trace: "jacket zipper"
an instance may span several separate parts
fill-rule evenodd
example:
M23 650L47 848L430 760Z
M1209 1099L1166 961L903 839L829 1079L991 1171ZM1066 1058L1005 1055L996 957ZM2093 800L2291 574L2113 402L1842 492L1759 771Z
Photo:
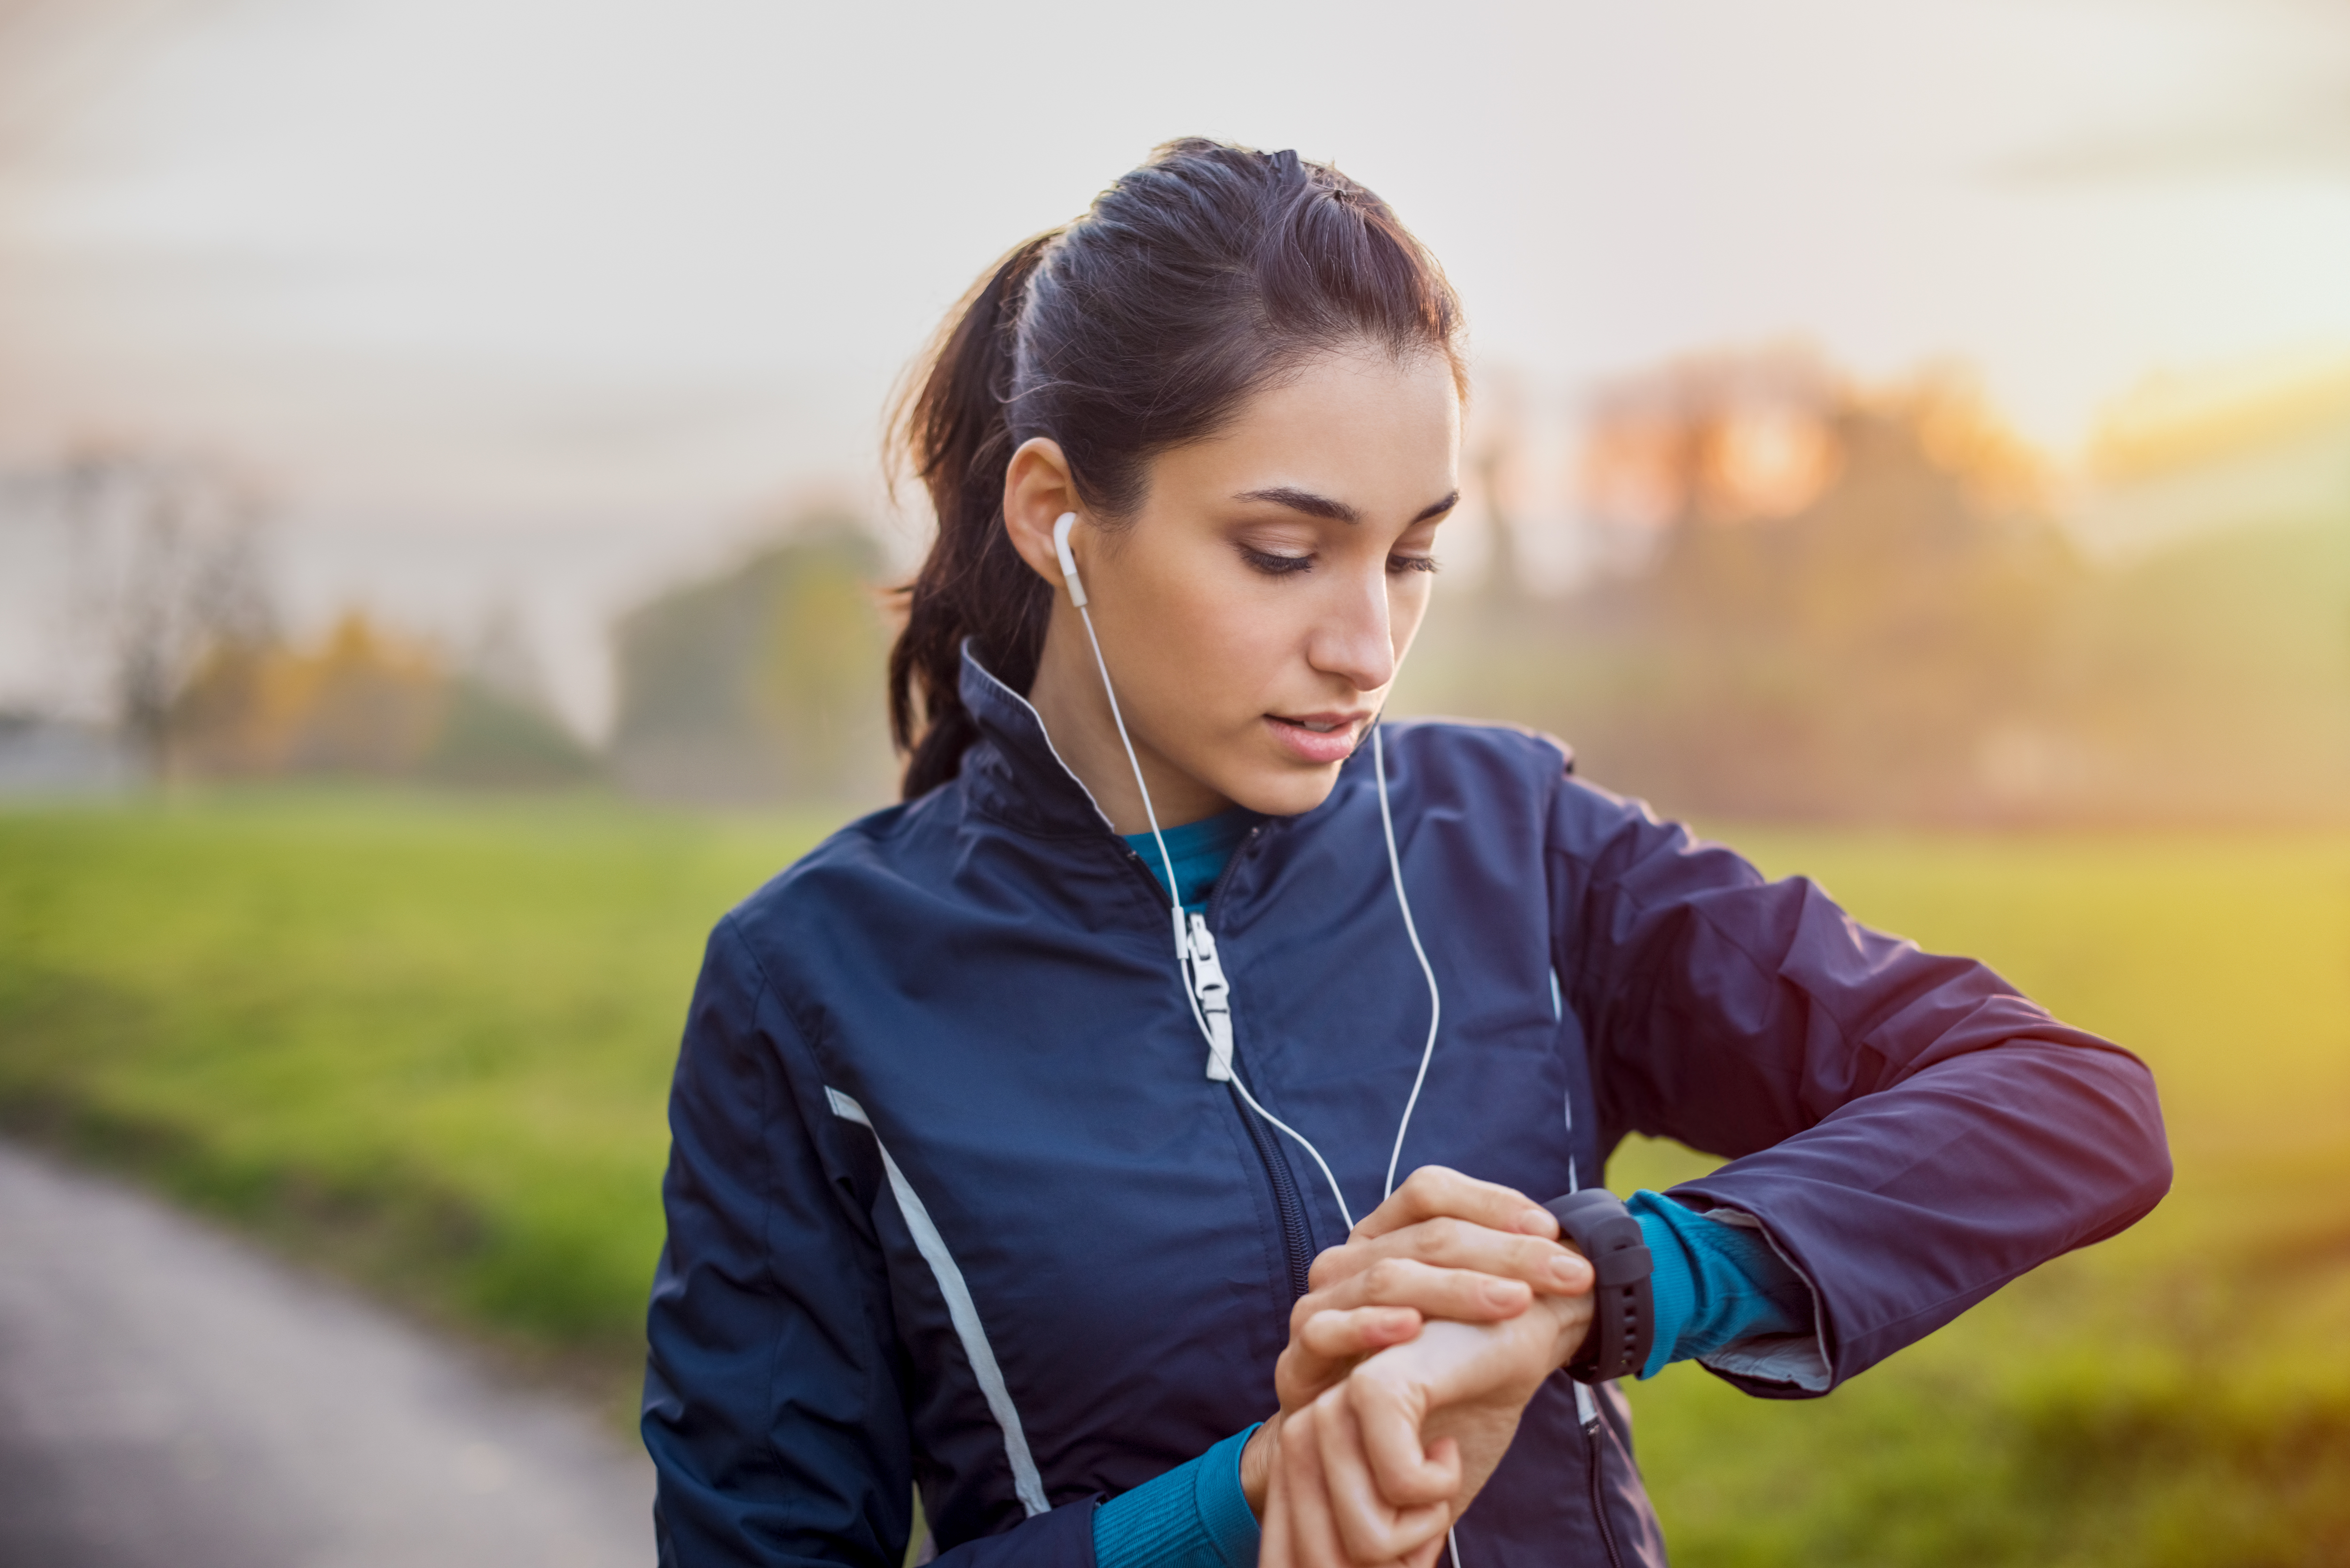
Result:
M1288 1269L1293 1304L1309 1292L1313 1251L1304 1202L1276 1132L1246 1106L1235 1088L1227 1091L1235 1112L1246 1127L1266 1173L1274 1195ZM1233 851L1208 897L1207 909L1211 914L1227 883L1263 832L1263 824L1253 826Z
M1237 1089L1227 1088L1232 1106L1248 1131L1268 1177L1273 1190L1286 1255L1293 1304L1308 1293L1313 1255L1302 1199L1283 1153L1274 1140L1279 1136L1241 1101Z
M1604 1435L1601 1421L1596 1412L1584 1428L1588 1453L1588 1481L1590 1500L1610 1568L1623 1568L1623 1563L1602 1488L1602 1445Z
M1293 1304L1309 1291L1313 1249L1303 1200L1284 1155L1275 1141L1279 1135L1245 1106L1235 1088L1227 1087L1231 1103L1248 1133L1265 1172L1273 1194L1283 1241ZM1252 828L1229 858L1206 900L1210 912L1236 868L1263 831L1262 823ZM1128 857L1154 889L1162 891L1159 879L1142 856L1128 846Z

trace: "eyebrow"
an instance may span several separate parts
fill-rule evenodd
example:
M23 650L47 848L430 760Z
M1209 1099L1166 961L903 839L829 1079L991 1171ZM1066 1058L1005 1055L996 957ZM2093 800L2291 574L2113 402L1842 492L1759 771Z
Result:
M1274 487L1242 493L1235 500L1268 503L1312 515L1357 524L1363 520L1360 511L1341 501L1291 487ZM1411 521L1415 524L1446 514L1458 504L1460 495L1457 490L1421 510Z

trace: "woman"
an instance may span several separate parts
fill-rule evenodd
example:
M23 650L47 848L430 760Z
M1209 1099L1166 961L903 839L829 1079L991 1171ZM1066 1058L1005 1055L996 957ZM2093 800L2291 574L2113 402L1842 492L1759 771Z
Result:
M1575 777L1562 747L1513 729L1375 722L1429 599L1436 535L1457 498L1461 317L1442 274L1377 198L1327 167L1195 140L1167 146L1067 227L1020 245L982 283L941 340L901 429L940 520L889 667L906 803L847 827L727 917L712 936L681 1052L645 1410L663 1563L898 1563L919 1486L941 1563L1142 1564L1453 1559L1463 1564L1661 1563L1612 1376L1690 1357L1766 1397L1823 1394L2047 1258L2119 1231L2154 1205L2169 1177L2150 1077L2132 1056L2051 1018L1988 971L1859 929L1808 881L1778 881ZM1735 1158L1707 1179L1623 1206L1596 1195L1608 1150L1634 1129Z

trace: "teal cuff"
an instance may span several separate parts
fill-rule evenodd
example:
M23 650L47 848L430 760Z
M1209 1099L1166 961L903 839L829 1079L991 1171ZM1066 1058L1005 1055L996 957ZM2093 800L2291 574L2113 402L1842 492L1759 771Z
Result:
M1646 1208L1640 1200L1652 1195L1641 1190L1628 1204L1639 1224L1651 1258L1650 1283L1652 1303L1653 1335L1649 1355L1638 1376L1644 1380L1657 1375L1679 1357L1674 1353L1696 1307L1696 1279L1685 1251L1669 1222Z
M1253 1424L1192 1459L1101 1505L1094 1513L1093 1531L1097 1568L1255 1568L1260 1538L1259 1525L1245 1498L1240 1477L1240 1456L1257 1427Z
M1674 1361L1706 1356L1744 1339L1812 1332L1816 1316L1811 1285L1780 1256L1760 1230L1721 1222L1654 1192L1642 1189L1627 1202L1640 1225L1652 1259L1651 1287L1656 1324L1655 1342L1639 1376L1651 1377Z
M1211 1449L1198 1462L1201 1467L1196 1494L1199 1511L1224 1568L1253 1568L1257 1562L1261 1534L1259 1523L1246 1498L1241 1479L1241 1459L1243 1449L1260 1424L1253 1425Z

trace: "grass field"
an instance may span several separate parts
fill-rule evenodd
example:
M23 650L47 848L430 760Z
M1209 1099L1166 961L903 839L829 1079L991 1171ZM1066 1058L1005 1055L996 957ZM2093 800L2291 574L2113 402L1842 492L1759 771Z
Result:
M1792 1406L1750 1401L1695 1367L1679 1366L1636 1392L1643 1455L1679 1563L1710 1567L1771 1563L2335 1564L2350 1563L2350 837L1926 837L1756 831L1726 835L1772 872L1812 874L1860 917L1939 950L1979 954L2065 1019L2130 1045L2152 1064L2161 1086L2178 1179L2152 1218L2116 1241L2054 1263L1826 1400ZM1676 1179L1709 1162L1653 1145L1620 1152L1609 1175L1617 1188Z
M595 798L499 800L306 791L0 813L0 1123L120 1168L436 1317L616 1390L629 1380L659 1225L662 1096L703 932L723 910L816 837L819 820L664 815ZM1786 1563L2309 1564L2350 1563L2350 837L1950 837L1775 831L1725 834L1772 870L1811 872L1862 917L1940 949L1979 953L2067 1018L2139 1049L2162 1080L2179 1187L2155 1218L2117 1241L2050 1267L1824 1402L1753 1402L1686 1366L1636 1390L1643 1456L1679 1563L1702 1568ZM1614 1185L1662 1185L1705 1164L1686 1150L1647 1144L1618 1154Z

